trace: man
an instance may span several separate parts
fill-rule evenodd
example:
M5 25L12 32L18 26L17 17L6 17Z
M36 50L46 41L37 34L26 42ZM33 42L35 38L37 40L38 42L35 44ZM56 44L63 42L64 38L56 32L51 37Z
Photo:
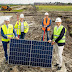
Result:
M44 41L44 39L45 31L47 34L47 42L49 39L49 34L51 23L51 18L50 20L49 15L46 11L45 16L45 17L42 22L42 41Z
M4 26L3 24L1 28L2 42L5 54L6 62L8 60L7 47L8 42L9 44L10 38L11 40L13 36L13 32L16 38L16 39L20 39L17 37L17 35L14 29L13 30L13 25L8 23L10 23L10 22L9 18L6 17L4 22L5 22Z
M18 34L20 39L24 39L25 38L25 34L28 32L29 28L28 24L25 20L24 22L24 14L20 14L20 20L16 22L15 26L13 27L16 28L17 28L17 34Z
M57 62L54 66L58 66L57 69L57 70L61 70L62 66L62 55L65 43L65 39L66 31L67 31L65 27L62 25L61 26L62 21L61 18L57 18L55 22L56 22L56 27L55 25L53 33L51 39L51 40L47 41L50 43L52 41L52 45L54 45L55 50L56 54Z

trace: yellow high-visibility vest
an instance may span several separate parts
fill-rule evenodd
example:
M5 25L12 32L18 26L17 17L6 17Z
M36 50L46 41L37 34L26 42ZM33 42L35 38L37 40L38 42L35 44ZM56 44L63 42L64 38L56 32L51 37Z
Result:
M20 35L21 35L21 23L19 19L19 26L18 26L17 22L18 24L18 20L16 23L14 27L15 28L17 29L17 34ZM25 20L23 24L24 24L24 33L27 33L29 29L29 28L28 24Z
M13 37L13 25L11 24L8 25L8 29L5 24L3 26L2 24L2 29L4 33L7 37ZM9 40L10 42L10 39L6 39L3 37L2 36L2 41L8 42Z
M62 24L57 31L57 26L54 27L54 31L53 40L54 41L59 37L62 30L64 26ZM65 27L65 31L64 35L61 40L58 41L58 43L65 43L65 37L67 29Z

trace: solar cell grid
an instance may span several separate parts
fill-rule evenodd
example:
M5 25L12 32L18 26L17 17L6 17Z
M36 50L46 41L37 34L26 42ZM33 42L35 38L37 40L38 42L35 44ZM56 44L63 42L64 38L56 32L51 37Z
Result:
M34 66L38 67L36 66L41 67L50 67L51 69L52 63L51 65L52 61L52 57L53 45L52 47L51 43L39 41L33 41L25 40L21 40L11 39L10 43L10 47L9 60L9 64L18 64L25 65Z

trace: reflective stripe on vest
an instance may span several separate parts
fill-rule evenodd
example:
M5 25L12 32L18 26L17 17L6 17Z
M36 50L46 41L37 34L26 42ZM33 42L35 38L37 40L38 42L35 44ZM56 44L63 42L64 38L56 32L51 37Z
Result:
M59 37L62 30L64 26L61 25L57 31L57 26L54 27L54 34L53 39L54 41ZM66 27L65 29L65 33L61 40L58 41L58 43L65 43L65 39L66 31Z
M14 27L15 28L17 28L17 34L20 35L21 35L21 23L19 19L19 28L16 26L18 26L17 21ZM24 33L27 33L29 29L29 27L26 21L24 21Z
M9 24L8 27L8 29L5 24L3 26L2 24L2 29L4 33L7 37L13 37L13 25ZM10 39L6 39L3 37L2 36L2 41L8 42L9 40L10 42Z
M50 24L50 19L49 17L46 24L46 19L45 17L43 23L46 27L47 26ZM45 29L46 28L42 27L42 30L45 31ZM50 27L49 28L48 26L47 31L50 31Z

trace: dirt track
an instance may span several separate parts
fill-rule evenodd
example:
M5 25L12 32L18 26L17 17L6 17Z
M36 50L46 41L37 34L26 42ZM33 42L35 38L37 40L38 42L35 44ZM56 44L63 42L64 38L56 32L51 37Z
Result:
M29 31L26 35L25 39L32 40L41 40L42 31L41 26L42 28L41 24L43 17L44 19L44 13L46 12L42 11L37 11L37 12L33 10L34 11L30 10L32 11L26 10L28 11L21 12L25 14L25 19L28 23L30 27ZM72 37L69 36L69 30L67 31L66 40L66 44L64 49L63 56L64 61L67 71L68 72L72 72L72 48L71 50L72 46ZM71 22L72 16L72 11L71 13L69 12L64 13L66 12L56 12L58 13L54 12L49 12L50 15L49 15L52 20L51 29L50 34L50 38L53 31L53 27L55 26L55 22L54 22L56 18L57 16L58 18L58 16L62 18L63 23L62 23L68 30L68 25L71 24L72 26L72 20ZM19 72L49 72L48 69L36 68L34 68L30 67L30 68L23 66L13 66L11 67L15 70L11 71L10 70L10 69L9 65L4 64L3 60L0 64L1 64L0 67L0 72L4 70L6 71L4 72L9 72L7 71L12 72L15 72L13 71L17 72L16 71ZM17 20L16 15L15 13L11 14L10 12L10 14L6 14L0 13L1 17L3 15L13 15L13 17L11 19L11 24L15 24L16 20ZM3 53L3 49L4 48L0 47L0 57L1 59L0 60L2 60L4 56L3 55L4 51ZM69 23L65 21L68 19L70 20ZM56 72L56 69L55 71L54 67L52 72ZM46 40L46 35L45 37L45 42ZM55 62L55 61L52 63L54 64ZM52 59L55 60L55 56L54 59ZM1 39L1 35L0 37Z

